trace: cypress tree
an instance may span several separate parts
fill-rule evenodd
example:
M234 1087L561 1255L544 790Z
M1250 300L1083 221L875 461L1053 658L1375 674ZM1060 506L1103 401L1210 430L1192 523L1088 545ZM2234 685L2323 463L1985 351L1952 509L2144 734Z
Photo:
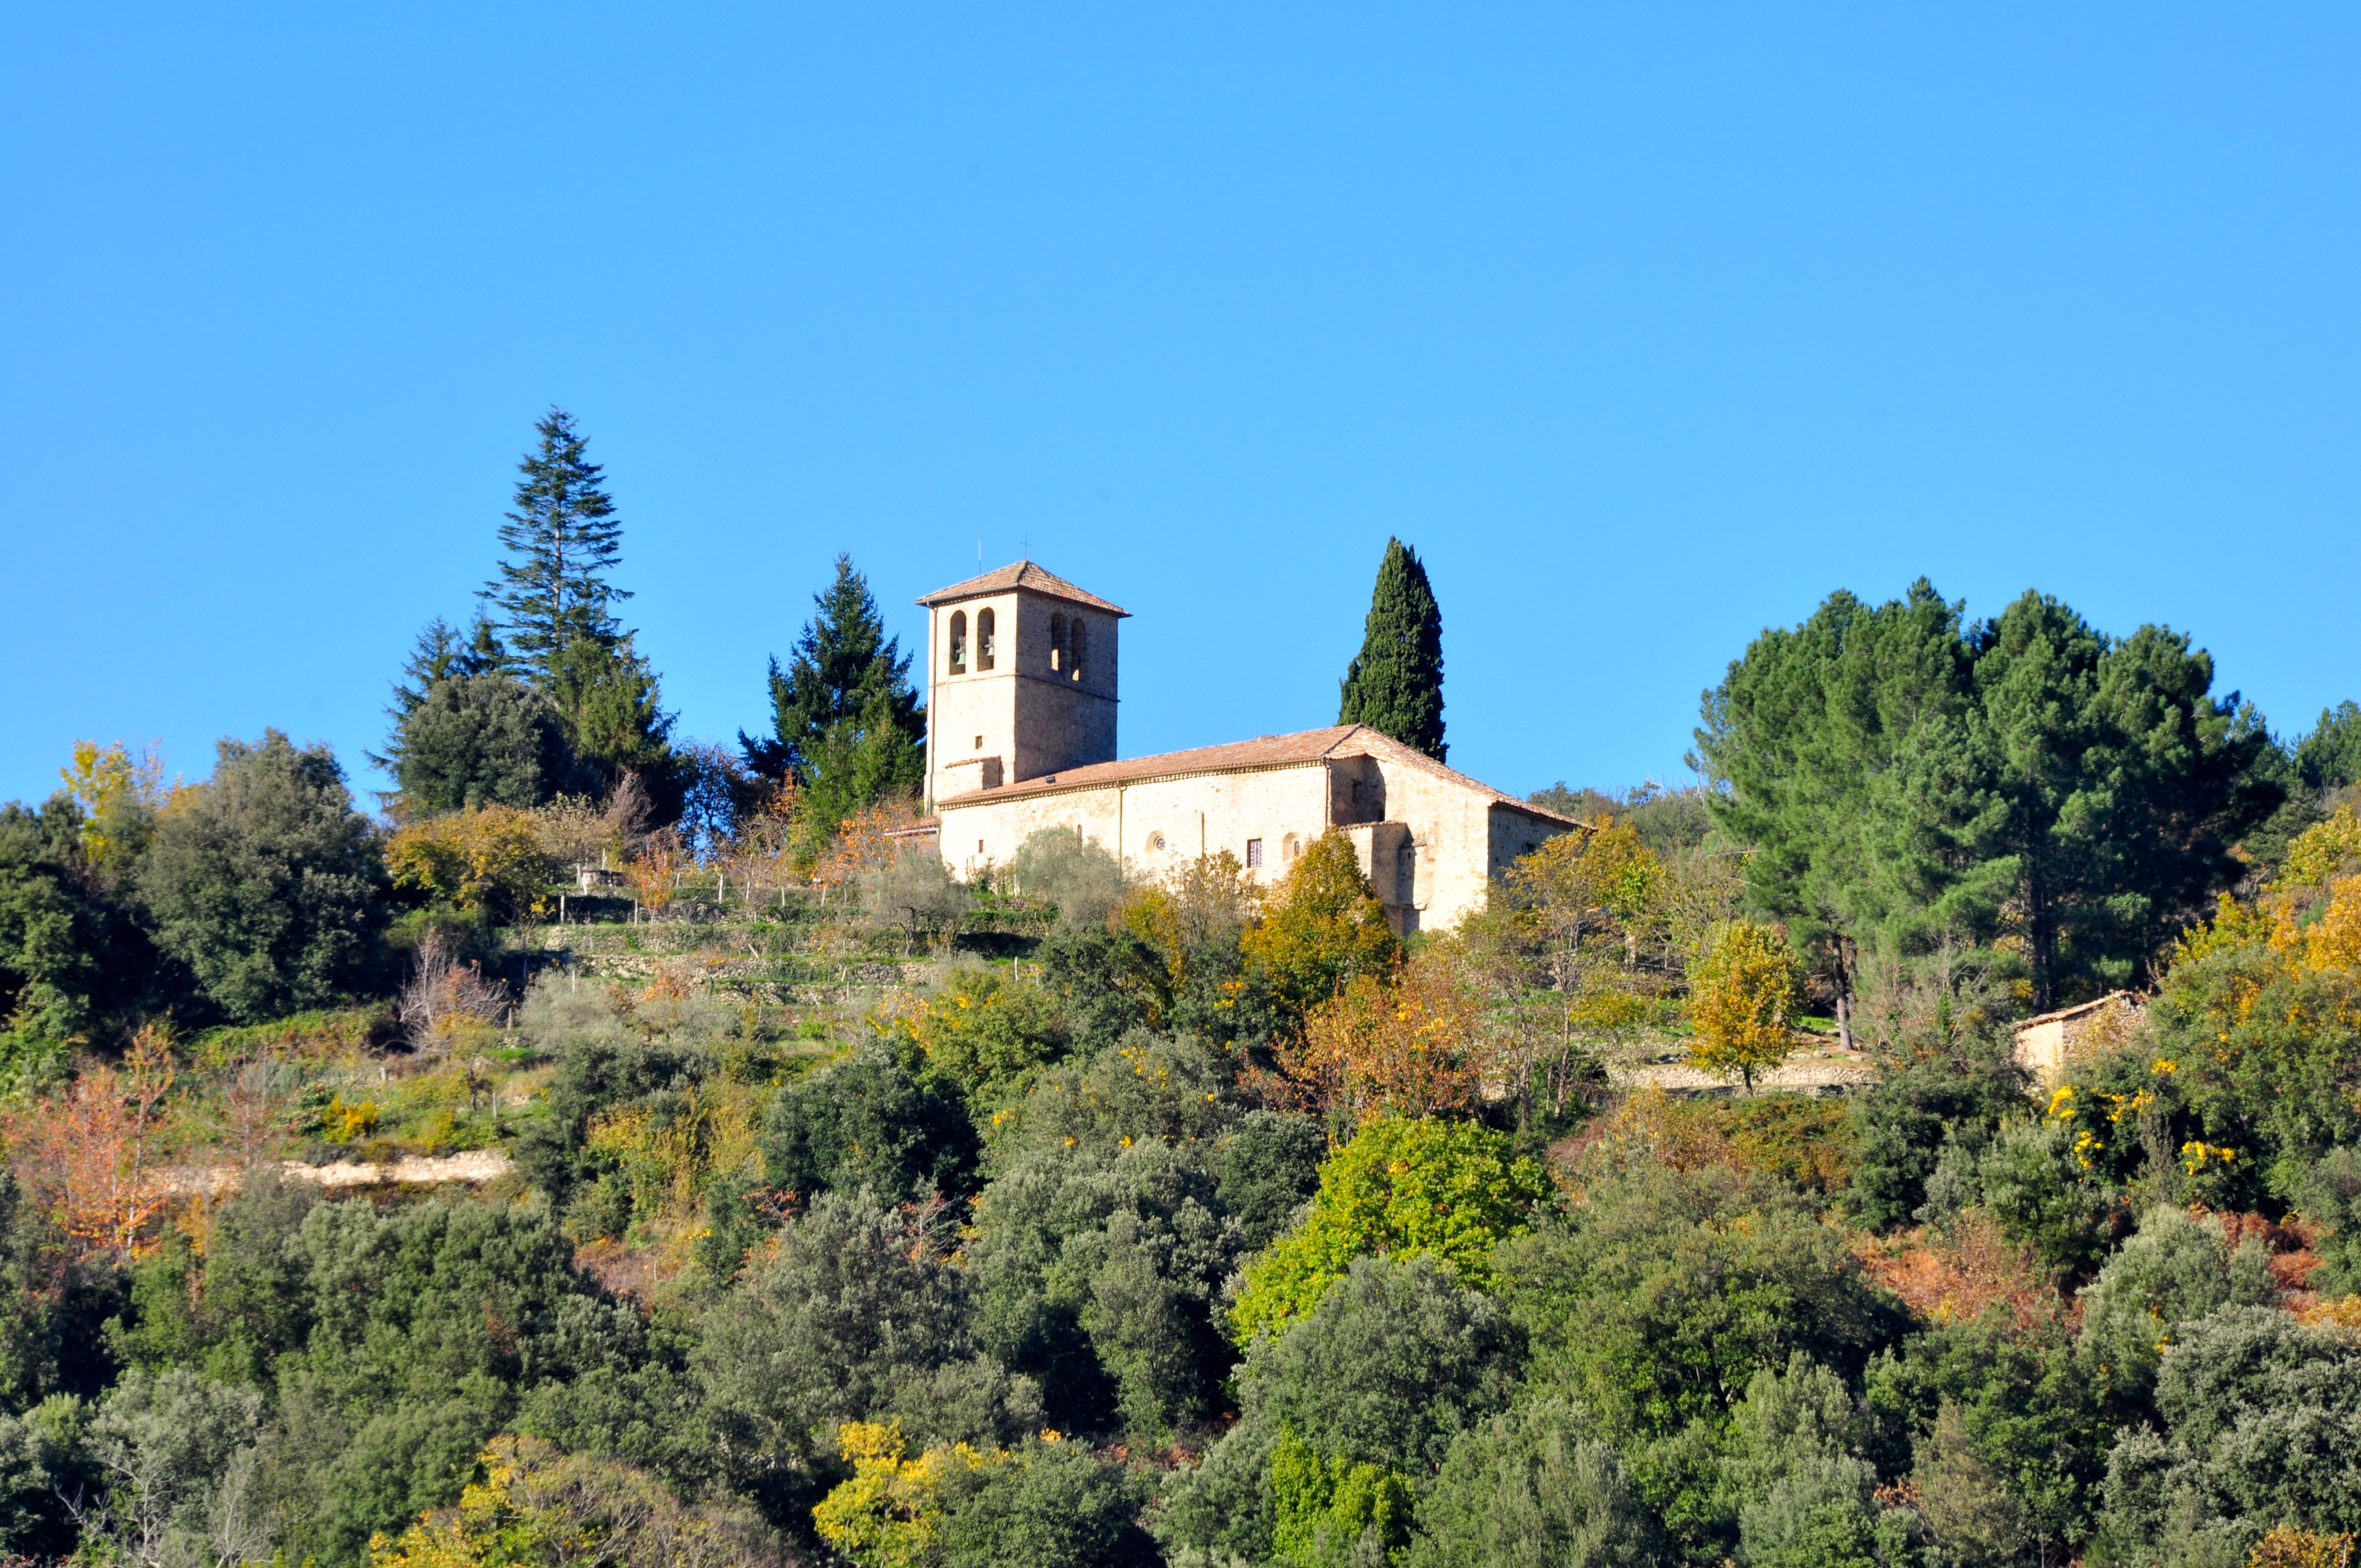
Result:
M794 774L830 822L891 795L913 793L923 780L924 708L908 678L910 660L886 634L873 596L848 554L839 554L830 587L815 597L815 613L798 636L785 671L774 657L770 663L769 684L774 713L773 736L760 739L739 735L749 767L774 779Z
M602 488L603 469L587 458L587 443L565 411L554 408L536 425L540 446L521 460L514 505L498 532L506 555L498 565L499 578L480 592L501 609L514 651L544 684L553 676L566 643L586 636L612 650L622 635L609 609L613 602L631 596L606 581L619 559L620 529L611 499Z
M1390 536L1377 577L1362 649L1342 682L1339 724L1363 723L1441 762L1445 759L1440 611L1425 570L1412 550Z

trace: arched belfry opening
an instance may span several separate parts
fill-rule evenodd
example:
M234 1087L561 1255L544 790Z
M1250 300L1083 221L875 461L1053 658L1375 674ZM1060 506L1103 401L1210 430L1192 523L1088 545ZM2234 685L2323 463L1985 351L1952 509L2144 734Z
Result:
M1018 562L927 595L918 602L930 610L935 658L928 704L928 798L933 802L1049 777L1064 770L1113 762L1117 754L1116 718L1119 631L1126 610L1028 562Z

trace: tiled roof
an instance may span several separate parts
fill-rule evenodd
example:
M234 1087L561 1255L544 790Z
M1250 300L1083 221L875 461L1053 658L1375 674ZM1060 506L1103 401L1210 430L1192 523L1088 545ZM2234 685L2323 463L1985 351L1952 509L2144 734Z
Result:
M1312 763L1333 758L1377 755L1457 784L1500 805L1545 820L1574 825L1572 820L1532 806L1456 772L1370 728L1356 723L1129 760L1086 765L938 801L939 808L1158 779Z
M1118 617L1128 617L1128 612L1025 559L1016 563L935 591L916 600L918 605L929 607L1014 589L1023 589L1101 609Z

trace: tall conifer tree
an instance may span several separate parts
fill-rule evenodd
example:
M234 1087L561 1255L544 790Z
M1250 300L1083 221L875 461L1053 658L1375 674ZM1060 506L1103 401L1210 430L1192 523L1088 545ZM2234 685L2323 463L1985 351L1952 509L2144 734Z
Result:
M796 640L785 670L773 658L768 677L774 713L773 737L756 740L741 732L741 745L750 767L771 777L797 776L824 817L850 814L889 795L913 793L923 781L924 708L908 678L910 658L899 652L898 639L888 637L873 595L848 554L838 556L831 586L815 598L815 613Z
M498 564L499 577L481 591L502 610L513 651L544 685L554 674L566 642L586 636L612 650L622 635L611 612L612 602L631 597L606 580L620 557L620 527L611 499L603 488L603 469L587 458L587 441L564 410L554 408L536 424L541 444L521 460L514 505L498 532L506 557Z
M1412 550L1390 536L1378 573L1362 649L1342 681L1339 723L1363 723L1441 762L1445 759L1440 610L1424 569Z

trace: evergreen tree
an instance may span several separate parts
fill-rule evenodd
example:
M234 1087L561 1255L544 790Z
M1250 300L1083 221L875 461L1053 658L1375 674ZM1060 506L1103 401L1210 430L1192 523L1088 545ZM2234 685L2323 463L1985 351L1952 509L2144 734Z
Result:
M401 782L418 712L428 705L439 683L498 676L504 684L515 684L514 664L489 618L479 607L468 638L463 641L457 630L438 615L422 631L393 687L393 702L384 710L393 724L385 753L364 752L368 762L396 778L399 790L406 795L412 787ZM484 770L456 761L446 745L441 757L431 767L433 772L474 773ZM493 699L481 694L469 706L483 707ZM423 806L430 810L450 809L446 805Z
M678 817L687 780L687 760L671 747L670 737L675 716L663 711L657 676L647 661L636 654L629 635L610 643L586 634L566 641L554 662L546 690L562 719L579 782L601 793L613 788L628 774L636 776L649 795L654 823L669 823Z
M2294 765L2304 784L2316 790L2331 792L2361 783L2361 706L2348 698L2333 709L2323 709L2316 727L2298 741L2294 752Z
M565 411L554 408L536 425L541 445L520 462L514 505L499 532L507 556L498 564L499 580L482 589L482 596L500 607L516 653L546 682L568 643L582 637L611 648L623 635L610 611L611 602L631 597L606 581L619 558L620 529L611 499L601 487L604 470L586 458L587 443Z
M1922 578L1905 599L1873 608L1840 591L1799 628L1765 631L1706 698L1698 762L1721 785L1711 805L1720 828L1754 850L1746 869L1756 906L1783 919L1847 998L1863 949L1890 963L1953 945L1993 947L2025 967L2037 1007L2141 979L2166 940L2241 872L2229 847L2279 803L2268 737L2237 698L2211 699L2212 660L2182 635L2148 626L2120 641L2098 632L2059 602L2029 591L1993 621L1971 625Z
M1425 571L1413 551L1390 536L1378 570L1365 630L1365 643L1342 682L1339 724L1363 723L1441 762L1445 759L1440 611Z
M908 678L910 658L899 652L898 639L887 637L874 598L849 554L839 554L830 587L815 598L815 613L798 637L785 672L774 657L768 670L774 733L763 740L739 735L748 766L771 778L796 776L816 806L819 819L831 824L886 796L915 793L924 776L924 708Z

